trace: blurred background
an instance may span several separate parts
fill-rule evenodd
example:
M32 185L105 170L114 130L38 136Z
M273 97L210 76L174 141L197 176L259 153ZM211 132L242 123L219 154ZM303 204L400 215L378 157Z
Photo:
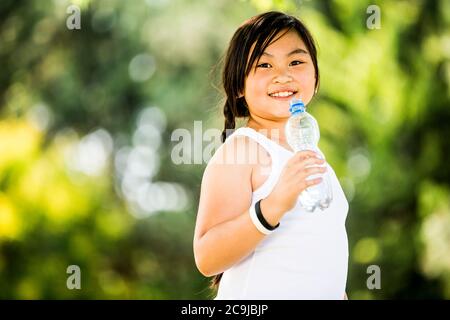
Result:
M268 10L281 10L301 18L310 29L318 44L321 81L319 93L308 109L322 126L320 146L338 175L350 204L347 226L350 254L347 290L350 299L450 299L450 98L450 0L375 1L308 0L150 0L132 1L46 0L42 1L2 0L0 4L0 299L212 299L208 280L197 271L193 256L192 242L202 176L206 163L177 164L170 158L176 143L170 138L176 129L186 129L194 135L194 121L202 121L202 129L223 130L220 82L221 60L232 34L245 19ZM75 264L81 269L81 290L69 290L67 267ZM381 271L381 289L368 290L369 265L378 265ZM377 5L380 10L379 26L367 22L373 12L367 12L369 5ZM77 12L79 8L80 30L67 27Z

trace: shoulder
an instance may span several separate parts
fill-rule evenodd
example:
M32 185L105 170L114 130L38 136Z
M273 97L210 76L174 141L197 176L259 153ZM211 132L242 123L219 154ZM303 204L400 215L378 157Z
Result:
M238 166L243 169L246 168L250 168L254 163L254 155L257 154L259 148L257 142L247 136L241 135L232 135L218 148L211 159L208 163L207 167L224 166Z
M245 195L251 196L252 190L251 180L253 167L251 156L257 146L249 137L241 135L233 135L228 138L216 151L208 163L203 174L202 185L202 193L211 194L215 194L215 197L224 197L228 200L239 195L242 197Z
M249 178L251 184L252 190L256 190L264 182L267 177L267 171L272 167L272 158L268 151L257 141L245 135L232 135L219 147L214 155L211 159L205 171L205 175L211 174L218 175L215 171L219 171L223 174L231 177L235 175L242 184L243 179Z

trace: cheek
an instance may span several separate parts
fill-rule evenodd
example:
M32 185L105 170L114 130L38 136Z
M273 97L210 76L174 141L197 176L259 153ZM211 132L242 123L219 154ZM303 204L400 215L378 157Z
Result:
M304 91L302 97L305 104L308 104L311 100L314 94L315 86L315 70L312 66L312 68L308 68L308 69L298 73L296 78L303 90Z
M262 94L266 94L266 82L264 78L260 77L254 77L245 82L245 95L254 99L259 97Z
M298 71L297 78L301 83L303 85L309 88L310 86L314 87L315 83L315 71L314 67L309 67L305 69L299 72Z

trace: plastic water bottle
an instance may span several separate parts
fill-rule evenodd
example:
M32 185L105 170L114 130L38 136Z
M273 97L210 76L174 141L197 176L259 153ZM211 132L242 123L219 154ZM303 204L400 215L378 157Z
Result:
M290 108L291 116L286 124L285 131L287 141L290 146L295 152L305 150L311 150L318 153L318 147L317 147L320 137L320 133L318 124L315 118L307 112L304 104L301 99L297 99L294 97L290 103ZM313 175L307 179L314 179L318 177L322 177L322 181L318 184L309 187L302 192L299 196L301 205L306 211L313 212L318 206L322 211L329 206L332 200L332 190L328 171L324 172L326 173Z

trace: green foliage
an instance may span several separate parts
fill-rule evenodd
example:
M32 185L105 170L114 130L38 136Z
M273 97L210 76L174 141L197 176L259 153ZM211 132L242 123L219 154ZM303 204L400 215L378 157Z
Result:
M203 120L203 128L222 129L221 94L217 89L221 58L233 32L244 20L262 11L273 9L284 10L300 17L312 31L318 45L321 80L319 95L310 105L310 111L318 119L321 129L321 147L339 177L350 204L347 226L350 245L348 291L349 299L450 298L450 202L449 141L450 54L449 39L450 7L447 1L375 1L381 11L381 29L370 29L366 27L368 1L289 0L211 1L79 1L1 1L0 9L0 190L0 298L141 299L209 299L208 282L196 269L192 249L192 242L200 183L204 165L175 165L171 160L171 133L178 128L192 129L194 120ZM153 155L157 168L145 177L153 183L164 182L182 204L183 194L188 202L172 209L142 212L127 198L119 156L138 149L144 110L152 112L150 121L159 131L150 131ZM367 267L372 264L381 266L382 290L367 290ZM81 31L66 28L67 7L73 3L81 8ZM81 269L81 290L69 290L66 286L68 265L78 265ZM149 205L156 205L160 199L156 188L147 195ZM80 150L88 150L87 159L80 156Z

